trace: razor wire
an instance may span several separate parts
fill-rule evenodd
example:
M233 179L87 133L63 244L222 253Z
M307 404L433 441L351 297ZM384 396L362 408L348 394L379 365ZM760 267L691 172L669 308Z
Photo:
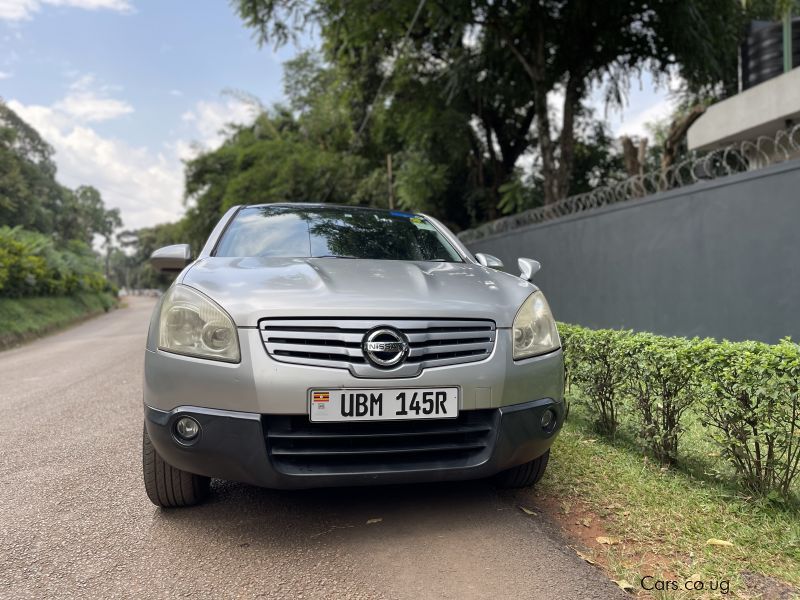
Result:
M596 188L592 191L574 195L553 203L530 209L486 223L458 234L459 238L464 244L524 227L613 204L640 199L650 195L761 168L794 159L800 158L800 123L792 127L780 130L773 136L760 136L756 140L733 143L707 152L694 152L684 159L667 168L640 174Z

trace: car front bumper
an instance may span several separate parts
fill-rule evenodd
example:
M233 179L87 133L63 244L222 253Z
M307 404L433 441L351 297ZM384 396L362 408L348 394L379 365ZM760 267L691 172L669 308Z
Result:
M187 406L165 411L145 406L145 424L153 445L168 464L183 470L201 475L280 489L463 480L484 478L539 457L549 449L562 424L566 412L563 400L543 399L492 409L462 412L457 422L410 422L373 424L364 429L365 423L349 424L359 426L358 438L368 438L368 447L378 452L364 452L365 445L352 445L352 438L341 424L309 424L306 416L269 415ZM179 442L175 433L175 422L183 416L192 416L200 425L200 434L190 445ZM551 409L556 415L554 426L542 428L542 414ZM315 431L323 436L313 438L313 459L303 444ZM322 448L317 441L332 439L351 442L343 447L341 443ZM447 440L448 452L441 452L440 440ZM404 438L398 427L413 432Z
M154 447L169 464L188 472L275 488L291 488L472 479L485 477L537 458L548 450L564 419L564 364L561 350L520 361L513 361L511 329L499 327L492 355L481 361L426 369L416 377L356 378L346 369L290 364L273 360L266 352L258 328L238 328L242 361L233 364L188 357L157 350L152 327L145 355L144 397L146 426ZM310 389L390 388L438 388L455 386L459 388L459 419L437 419L387 423L319 424L308 421ZM194 417L203 431L192 445L180 444L173 435L175 422L182 414ZM557 414L555 428L545 433L541 426L542 412L550 407ZM363 452L364 448L376 450L373 454Z

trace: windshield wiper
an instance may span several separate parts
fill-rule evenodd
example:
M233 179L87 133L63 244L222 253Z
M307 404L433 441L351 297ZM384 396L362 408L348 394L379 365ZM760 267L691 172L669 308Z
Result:
M356 259L360 258L355 256L349 255L321 255L317 256L310 257L312 258L327 258L348 259Z

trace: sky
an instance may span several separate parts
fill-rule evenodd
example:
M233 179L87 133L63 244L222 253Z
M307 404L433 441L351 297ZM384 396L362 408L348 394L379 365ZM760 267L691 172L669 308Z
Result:
M236 91L257 97L265 106L283 100L282 63L314 42L308 38L299 47L259 48L226 0L0 0L0 97L54 147L59 182L72 188L84 184L99 188L108 206L120 208L125 228L138 228L178 219L184 211L182 161L202 150L219 146L226 123L245 123L254 117L254 106L237 98ZM644 135L646 123L669 115L673 102L669 90L655 87L647 75L632 85L624 111L606 113L614 134ZM600 116L606 114L598 93L591 98Z

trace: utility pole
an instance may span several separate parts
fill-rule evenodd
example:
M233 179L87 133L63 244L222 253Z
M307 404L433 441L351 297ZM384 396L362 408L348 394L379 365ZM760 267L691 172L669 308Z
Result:
M388 188L388 201L389 209L392 210L394 209L394 199L393 176L393 163L392 154L390 153L386 155L387 168Z
M783 17L783 69L784 73L789 72L793 67L793 58L792 37L793 33L792 22L792 13L791 4L789 4L785 10Z

